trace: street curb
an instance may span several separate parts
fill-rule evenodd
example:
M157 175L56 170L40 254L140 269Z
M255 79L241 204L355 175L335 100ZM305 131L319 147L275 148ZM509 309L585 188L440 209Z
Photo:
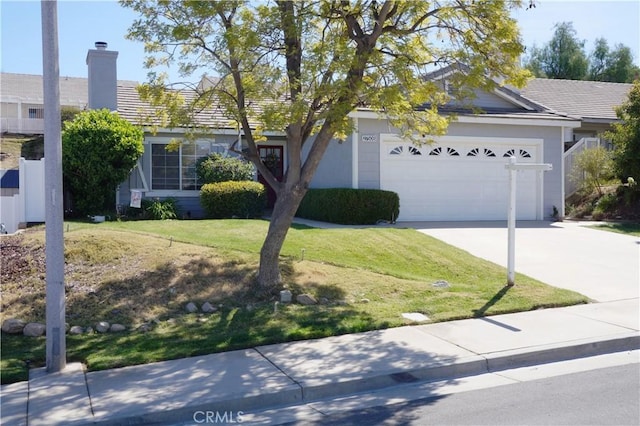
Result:
M97 418L78 424L91 425L111 425L188 424L194 422L194 412L216 412L229 416L239 412L248 413L303 403L307 403L327 398L336 398L352 394L378 390L400 385L460 378L510 369L606 354L640 349L640 332L628 332L617 335L598 338L583 339L562 343L538 346L466 357L456 360L442 361L437 364L410 370L400 370L380 372L380 374L348 380L319 383L298 383L274 393L263 392L257 395L232 395L227 399L208 402L201 401L196 404L167 410L160 410L115 418Z
M595 338L583 339L557 344L552 344L522 349L497 352L485 355L487 362L488 372L492 372L541 364L556 362L605 354L640 349L640 332L629 332L618 335L604 338Z

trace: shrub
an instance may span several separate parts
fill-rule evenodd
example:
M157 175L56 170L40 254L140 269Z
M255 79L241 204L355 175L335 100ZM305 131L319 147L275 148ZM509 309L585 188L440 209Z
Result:
M173 198L162 199L156 198L152 200L148 199L143 199L141 203L142 213L142 217L146 219L159 220L175 219L178 217L177 200Z
M239 158L224 156L218 153L214 153L200 159L196 162L196 172L199 180L202 184L230 181L248 181L252 180L254 171L252 164Z
M113 208L116 187L129 176L130 171L144 151L142 130L106 109L86 111L76 115L74 119L65 123L62 139L62 160L65 191L69 191L72 195L75 211L79 214L93 214Z
M252 181L228 181L205 184L202 188L200 195L200 202L207 216L213 218L230 218L234 217L247 218L260 217L263 213L266 206L266 191L264 185L258 182Z
M375 224L381 221L395 222L399 213L399 198L396 193L389 191L370 189L331 188L333 189L309 189L297 210L297 216L305 218L333 223L356 225Z

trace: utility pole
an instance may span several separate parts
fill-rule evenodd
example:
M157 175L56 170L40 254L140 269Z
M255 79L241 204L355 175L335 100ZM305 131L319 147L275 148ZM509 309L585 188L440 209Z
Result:
M62 371L66 366L65 293L64 278L64 257L62 167L61 121L60 104L58 35L57 24L57 0L41 0L43 67L44 123L45 183L45 228L46 245L45 249L46 261L46 371L50 373Z

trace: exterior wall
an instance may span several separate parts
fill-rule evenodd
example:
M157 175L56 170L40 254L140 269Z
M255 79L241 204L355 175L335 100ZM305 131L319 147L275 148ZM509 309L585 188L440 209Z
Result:
M152 179L152 165L151 144L168 144L173 139L180 138L181 134L167 133L159 133L155 135L145 135L144 146L144 152L139 160L140 168L134 167L127 179L119 185L116 204L121 208L129 206L131 199L131 190L135 189L143 192L143 199L157 199L176 198L181 217L188 218L202 218L204 214L199 202L200 190L181 190L177 189L169 190L154 190ZM237 135L227 134L214 134L202 139L228 147L237 140ZM145 181L147 185L147 190L145 190Z
M386 120L364 119L358 119L358 126L358 187L364 189L380 189L380 133L390 133L395 132ZM376 138L367 138L363 141L362 135L374 135Z
M18 118L18 103L3 102L1 103L0 104L0 116L3 118Z
M331 141L318 167L310 185L311 188L350 188L352 183L351 171L352 155L352 135L346 141L340 142L336 140ZM311 145L310 141L305 147L303 151L303 158L306 158Z
M506 100L492 93L480 90L475 90L474 92L476 97L472 101L474 106L482 108L490 108L513 109L514 107L513 103L509 102Z

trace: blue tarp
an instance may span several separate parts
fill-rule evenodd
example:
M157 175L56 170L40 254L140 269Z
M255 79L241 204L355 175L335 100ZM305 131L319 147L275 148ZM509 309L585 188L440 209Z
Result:
M0 188L19 188L19 170L7 170L4 174L0 179Z

